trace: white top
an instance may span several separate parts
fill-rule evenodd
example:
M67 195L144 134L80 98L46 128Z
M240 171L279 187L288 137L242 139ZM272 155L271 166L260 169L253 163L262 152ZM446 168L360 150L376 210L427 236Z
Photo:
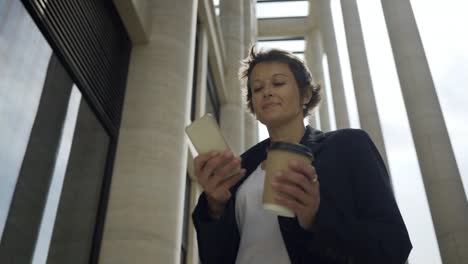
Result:
M251 264L249 263L261 264L265 263L290 264L290 260L281 234L277 216L264 210L262 201L265 172L260 165L246 180L237 191L236 200L236 219L241 238L236 263L241 264Z

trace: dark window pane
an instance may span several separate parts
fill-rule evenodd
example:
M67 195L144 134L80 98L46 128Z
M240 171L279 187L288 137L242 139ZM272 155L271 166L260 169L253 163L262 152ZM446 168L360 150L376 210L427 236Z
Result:
M0 240L1 240L17 180L27 147L31 130L33 126L40 100L51 54L51 49L20 2L13 0L1 0L0 5L0 151L0 166L1 170L0 185Z
M101 187L105 171L106 162L110 138L86 102L83 100L80 106L72 145L56 219L47 263L88 263L90 256L97 211L99 203Z
M220 105L218 97L216 90L215 84L210 66L208 65L207 88L206 107L205 111L207 112L205 113L211 113L216 119L219 124L219 120Z

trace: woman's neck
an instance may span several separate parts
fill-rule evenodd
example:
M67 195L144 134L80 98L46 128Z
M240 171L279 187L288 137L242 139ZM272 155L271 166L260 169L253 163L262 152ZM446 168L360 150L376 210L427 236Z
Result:
M270 141L275 141L273 142L279 141L297 144L298 143L299 143L303 136L305 132L304 124L303 123L303 119L298 122L299 121L295 120L294 121L284 125L280 126L272 127L268 127L268 131L270 136Z

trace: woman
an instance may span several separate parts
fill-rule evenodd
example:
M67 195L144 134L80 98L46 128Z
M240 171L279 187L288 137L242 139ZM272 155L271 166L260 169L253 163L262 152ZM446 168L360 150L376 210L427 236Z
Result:
M373 263L377 264L405 262L412 247L407 231L392 193L387 172L378 152L368 135L363 130L347 129L324 133L309 126L304 128L303 119L320 101L320 88L312 84L312 77L304 63L292 54L281 50L255 51L253 47L243 69L243 77L246 81L246 99L248 107L258 120L267 126L270 138L259 143L237 158L230 152L201 154L195 160L196 177L204 190L192 215L197 234L200 258L203 263ZM281 172L271 186L280 194L275 198L277 203L285 206L294 212L295 218L287 218L270 214L262 208L263 174L262 161L266 159L267 148L274 140L306 145L313 152L315 159L311 164L291 162L288 170ZM238 166L244 168L236 175L226 179L225 175Z

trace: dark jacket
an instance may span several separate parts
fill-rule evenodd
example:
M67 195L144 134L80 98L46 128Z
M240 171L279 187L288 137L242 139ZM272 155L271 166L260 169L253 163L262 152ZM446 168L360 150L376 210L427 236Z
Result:
M405 263L412 248L409 237L392 192L387 171L377 150L365 131L353 129L346 129L325 133L308 126L300 143L310 147L315 157L313 164L317 172L320 184L320 194L321 200L314 225L314 232L305 231L299 224L297 218L278 217L281 233L292 264L307 263L319 264L330 263L381 264ZM197 234L200 258L203 264L235 263L239 247L240 237L235 217L236 190L266 157L266 149L270 142L268 138L242 154L242 167L247 170L246 175L240 182L231 188L232 195L220 220L212 220L208 213L206 197L203 192L192 215Z

